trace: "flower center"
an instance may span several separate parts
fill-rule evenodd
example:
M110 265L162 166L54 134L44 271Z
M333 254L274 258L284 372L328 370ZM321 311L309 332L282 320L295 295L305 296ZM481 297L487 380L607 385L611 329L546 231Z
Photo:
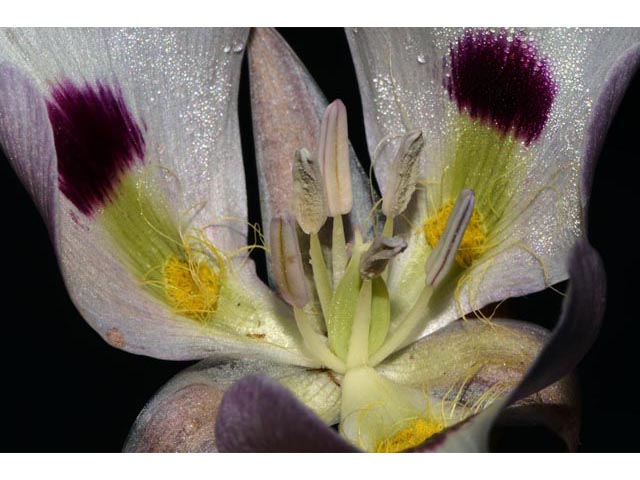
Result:
M220 277L204 262L185 261L175 256L171 256L164 265L163 272L165 293L170 304L178 313L199 321L205 321L215 312L220 286Z
M412 421L404 428L400 430L388 438L378 443L376 447L376 453L394 453L406 450L417 446L421 444L429 438L443 430L445 426L438 422L423 418L419 418Z
M475 260L481 256L485 250L487 235L487 231L482 213L476 207L473 211L468 225L461 242L460 247L455 257L458 264L465 268L471 266ZM422 227L426 240L431 247L435 248L443 233L448 219L453 209L454 203L450 201L434 215L430 216L425 222Z
M404 136L392 165L390 178L382 202L382 211L386 218L382 232L370 241L364 240L359 228L354 228L350 246L343 216L351 213L352 197L345 107L338 100L329 106L323 118L317 162L306 148L295 153L292 169L294 190L293 209L298 226L308 237L308 261L311 267L312 283L308 281L296 224L288 213L275 215L270 226L269 243L274 280L284 300L292 306L296 323L308 352L325 367L343 376L341 383L341 434L368 451L400 451L420 444L445 427L422 413L427 402L419 389L399 385L384 378L376 369L385 359L413 341L428 321L432 294L443 284L459 255L463 264L470 263L480 254L486 238L484 219L475 210L475 195L471 189L462 188L455 203L448 204L425 225L432 250L420 266L415 278L421 290L411 293L405 308L392 304L390 289L393 279L396 258L409 246L405 239L394 235L394 220L406 210L419 180L419 157L424 141L421 131L411 131ZM330 232L319 233L330 216Z

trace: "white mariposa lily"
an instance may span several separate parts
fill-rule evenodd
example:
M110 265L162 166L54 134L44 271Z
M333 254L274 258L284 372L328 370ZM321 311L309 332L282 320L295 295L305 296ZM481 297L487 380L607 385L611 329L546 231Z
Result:
M243 375L266 374L286 387L327 425L337 424L350 443L366 450L393 451L414 447L483 410L496 399L494 410L519 395L503 396L519 382L547 334L526 324L489 319L451 323L490 303L544 288L567 277L568 251L584 234L584 216L594 158L613 111L637 62L638 30L352 30L348 32L361 87L371 153L383 199L372 206L366 178L348 147L345 106L335 101L329 108L305 69L275 32L254 31L249 50L253 112L264 221L270 230L271 273L283 301L256 278L246 254L246 203L236 115L239 67L247 36L246 30L100 30L3 30L0 42L0 141L14 168L34 197L50 229L71 296L89 323L113 346L161 358L209 360L171 381L141 413L126 445L127 450L216 450L214 425L224 392ZM520 404L570 406L575 392L565 379ZM547 418L574 447L577 420ZM217 418L219 428L230 433L240 415L225 408ZM250 415L238 424L248 432L258 419ZM383 230L377 226L380 208L386 217ZM596 278L596 304L602 297ZM220 447L234 448L227 439Z

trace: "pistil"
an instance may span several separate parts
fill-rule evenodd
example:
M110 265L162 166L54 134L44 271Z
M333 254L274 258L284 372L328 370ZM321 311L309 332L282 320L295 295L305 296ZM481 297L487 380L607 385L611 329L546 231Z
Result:
M372 286L372 281L366 278L362 284L358 297L353 323L346 364L347 370L359 366L366 365L368 358L369 335L371 316Z

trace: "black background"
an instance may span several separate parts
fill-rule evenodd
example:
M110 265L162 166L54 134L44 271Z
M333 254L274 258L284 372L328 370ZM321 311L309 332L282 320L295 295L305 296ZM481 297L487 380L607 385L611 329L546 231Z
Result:
M1 252L0 269L2 284L0 291L0 403L2 451L86 452L119 451L137 414L154 392L189 363L162 361L134 355L109 347L79 316L66 292L47 233L34 205L5 160L0 161ZM637 271L640 266L639 241L635 230L639 219L638 164L640 160L637 116L640 109L640 75L636 75L611 127L596 170L589 217L589 238L603 257L608 275L609 290L606 317L599 339L577 370L583 394L582 451L639 451L636 433L640 427L636 389L639 368L638 351L639 327L634 303L640 295ZM284 29L280 30L300 56L329 99L341 98L348 107L350 138L361 160L366 164L368 159L356 80L344 35L340 29ZM246 68L240 94L240 111L244 153L250 199L250 221L259 221L246 72ZM560 302L558 294L542 292L514 302L511 310L522 318L553 328ZM532 430L517 430L500 447L508 449L552 449L557 446L553 439Z

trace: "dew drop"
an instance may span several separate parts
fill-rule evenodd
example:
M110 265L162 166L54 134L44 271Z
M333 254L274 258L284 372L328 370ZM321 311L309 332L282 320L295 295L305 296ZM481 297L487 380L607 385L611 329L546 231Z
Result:
M229 53L231 50L231 46L227 45L225 45L223 49L224 53Z
M358 33L358 27L353 27L352 30L353 33L356 34Z
M426 59L424 55L423 54L419 54L417 57L417 62L420 64L424 64L426 63Z
M240 42L240 43L235 44L233 47L233 52L236 53L241 53L244 49L244 44Z

